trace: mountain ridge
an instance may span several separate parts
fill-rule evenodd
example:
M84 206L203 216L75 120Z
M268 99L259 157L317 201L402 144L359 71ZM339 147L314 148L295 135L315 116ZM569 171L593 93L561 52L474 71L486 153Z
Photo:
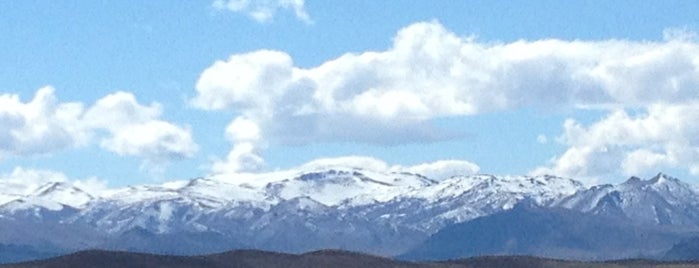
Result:
M655 176L656 187L631 187L631 184L652 185L647 181L633 179L627 186L618 185L585 187L578 181L549 175L535 176L498 176L482 174L453 177L437 181L415 173L397 172L380 172L366 169L336 166L326 169L315 167L306 171L301 170L272 173L267 176L242 175L239 179L213 176L153 185L138 185L92 194L68 183L43 185L44 190L18 194L16 199L0 204L0 217L10 226L19 226L28 221L40 228L45 224L64 237L61 230L73 226L82 230L73 238L68 238L68 242L49 239L48 245L37 245L35 241L44 238L28 233L28 238L17 237L13 243L44 248L58 247L64 252L90 248L125 249L154 253L190 254L245 247L296 253L329 248L337 248L389 256L398 255L412 249L445 227L509 210L524 200L545 207L560 207L596 214L585 209L606 206L617 209L621 218L632 218L640 213L625 213L622 200L624 188L633 193L653 193L644 196L660 203L671 212L686 208L694 209L693 203L681 208L697 193L688 185L668 176ZM90 200L84 204L50 209L38 204L12 205L15 200L42 200L47 202L80 204L84 200L73 196L89 196ZM691 228L694 217L669 216L670 224ZM190 243L191 247L156 247L158 241L168 241L172 244ZM68 199L65 203L47 199L46 193ZM130 243L128 237L142 241L141 245ZM0 243L8 242L0 230ZM209 244L199 243L203 239L211 240Z

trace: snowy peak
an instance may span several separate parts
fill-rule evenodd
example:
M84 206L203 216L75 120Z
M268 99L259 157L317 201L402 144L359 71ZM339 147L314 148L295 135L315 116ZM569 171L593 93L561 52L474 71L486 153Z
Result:
M159 185L140 185L100 192L98 197L68 183L54 182L37 187L0 207L0 212L40 208L61 212L65 207L80 210L69 222L80 222L97 226L116 234L137 225L157 233L166 232L227 229L233 219L249 225L256 219L266 219L271 222L278 221L275 215L340 215L365 221L376 218L384 224L401 226L422 232L432 232L447 224L464 221L512 208L518 203L527 200L542 206L558 206L600 214L621 214L625 217L656 223L676 223L699 222L698 196L689 185L662 173L648 181L633 177L621 184L596 186L586 190L580 182L570 179L547 175L539 176L499 176L484 174L452 177L441 181L435 181L418 174L342 167L296 170L262 174L234 174L229 177L215 176L170 182ZM696 211L696 218L692 216L682 216L682 211ZM257 226L269 226L260 222Z
M376 209L372 210L373 215L405 223L415 229L431 233L447 225L467 221L475 218L510 209L523 200L530 200L539 205L545 205L583 189L582 184L576 181L552 176L498 176L483 174L478 175L456 176L435 184L415 189L388 202L378 205Z
M673 183L680 183L682 182L678 179L668 175L661 172L662 173L659 173L648 181L652 183L654 184Z
M680 187L684 188L688 185L678 179L663 173L658 173L657 175L647 180L644 180L638 177L634 176L631 177L624 182L620 184L621 187L632 188L643 187L647 187L651 186L656 188L665 186L672 187Z
M579 192L560 201L556 205L567 208L598 214L627 218L637 222L659 225L665 225L669 224L699 226L699 194L689 185L677 179L665 174L660 173L651 179L643 180L637 177L632 177L620 184L595 186L587 190Z
M70 183L61 182L29 187L24 191L10 191L0 186L0 192L15 200L0 205L0 217L16 221L54 225L58 228L79 227L107 239L116 239L122 248L129 248L135 236L155 247L175 241L202 243L208 250L211 242L219 238L226 247L230 241L240 241L243 248L265 248L278 251L323 248L344 248L392 255L408 249L445 227L520 207L564 207L583 212L617 216L617 220L659 229L666 225L673 229L699 230L699 198L691 186L662 173L648 180L632 177L622 184L594 186L586 190L579 181L553 176L498 176L484 174L452 177L446 180L434 181L418 174L356 168L334 167L323 169L290 170L259 174L226 174L164 183L159 185L140 185L89 193ZM81 232L57 232L56 240L66 240L66 234L80 236ZM298 249L300 243L306 248Z
M546 175L542 176L498 176L483 174L478 175L464 176L456 176L437 184L414 191L416 196L435 200L458 196L470 191L478 191L482 193L504 193L524 195L530 196L539 202L570 195L584 188L581 182L570 179Z
M22 197L21 195L15 194L4 193L0 193L0 206L7 203Z
M368 182L381 184L385 186L392 186L391 184L371 179L358 171L351 171L353 172L343 171L330 170L326 172L317 172L307 173L293 179L295 180L307 182L327 183L344 184L350 184L358 182Z
M645 180L635 177L630 178L625 182L614 188L624 192L643 192L656 194L672 204L677 204L686 203L693 204L699 202L696 198L698 197L696 190L690 185L674 177L661 173L660 173L650 179Z
M74 195L78 195L91 198L90 199L94 198L92 195L75 186L62 182L51 182L43 185L36 189L34 196L47 197L58 195L67 195L69 194Z
M148 185L141 185L137 186L129 186L125 188L117 189L107 194L105 199L114 202L122 204L130 204L144 202L148 202L152 200L166 199L177 198L180 194L176 190L169 187Z
M45 209L53 211L57 211L62 210L67 207L74 209L81 209L86 207L90 201L96 200L94 196L79 188L69 183L61 182L48 182L38 187L28 194L19 196L13 200L1 206L3 210L16 211L31 209Z
M425 186L437 183L436 181L427 178L421 175L404 172L380 172L357 168L348 168L336 167L328 169L317 169L311 172L302 172L293 180L308 181L315 181L325 183L351 183L351 181L359 181L369 183L381 184L385 186L405 186L418 187Z
M629 187L636 187L644 183L644 182L641 178L634 176L632 176L623 183L620 185L623 185Z
M672 177L662 173L660 173L649 180L648 179L648 183L651 184L654 189L661 191L661 190L668 191L679 191L684 192L689 191L693 191L692 187L688 184L674 177Z
M183 187L175 187L176 191L182 194L193 196L199 196L218 200L222 203L231 202L258 202L267 203L267 198L262 187L257 187L244 183L236 184L210 178L198 178L191 180Z
M331 169L324 171L318 171L301 174L293 178L268 183L264 190L268 196L285 200L289 200L298 197L308 197L327 206L349 205L355 205L386 201L406 192L433 184L434 182L424 177L407 173L384 173L355 169Z
M559 199L573 194L584 189L582 183L574 180L553 176L546 175L540 176L504 176L498 177L490 175L480 175L470 177L471 180L475 180L474 186L470 191L482 196L488 195L492 198L504 200L492 201L490 203L500 203L504 209L509 209L522 200L529 200L540 205L547 205L552 202Z
M82 208L89 202L95 199L95 197L83 190L75 186L61 182L54 182L52 183L48 183L38 188L35 192L35 196L39 198L51 200L76 208Z

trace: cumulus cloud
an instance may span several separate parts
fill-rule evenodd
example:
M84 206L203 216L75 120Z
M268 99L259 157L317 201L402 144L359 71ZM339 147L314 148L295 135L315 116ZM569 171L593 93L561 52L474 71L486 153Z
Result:
M271 21L279 11L292 11L298 19L306 23L313 23L305 8L304 0L217 0L213 2L213 7L219 10L226 10L247 15L248 16L261 23L265 23Z
M189 129L158 120L154 120L145 123L126 125L112 131L112 135L101 142L101 146L106 149L117 153L121 155L136 156L140 156L150 161L159 162L181 159L191 157L195 154L198 148L193 141Z
M146 106L139 104L134 95L127 92L120 91L115 93L110 94L100 99L89 109L85 115L85 120L88 125L98 128L113 130L117 129L121 126L133 124L141 124L153 120L161 115L161 108L160 104L156 103Z
M631 41L627 40L573 41L550 39L529 41L521 40L508 43L492 42L479 42L476 38L459 36L436 22L421 22L401 29L394 38L392 46L386 50L346 54L311 68L299 68L285 52L264 50L233 55L212 65L201 74L196 86L197 94L191 102L200 109L237 111L260 128L260 141L278 144L304 144L314 142L360 142L386 145L431 142L464 137L463 130L441 129L434 125L434 118L467 116L496 111L529 108L551 111L563 109L597 109L612 110L641 109L661 103L687 105L699 99L699 45L685 33L667 33L663 41ZM582 146L576 143L569 151L555 159L578 159L589 165L562 162L553 170L576 174L587 174L614 167L604 161L589 157L605 155L615 159L617 155L626 155L612 146ZM640 152L626 160L629 171L640 156ZM656 163L671 163L671 160L657 160Z
M25 103L20 100L19 96L10 94L0 95L0 157L11 157L47 154L65 149L88 145L98 139L102 148L121 155L141 157L149 165L161 165L170 161L193 156L198 149L192 138L190 129L167 122L160 119L162 111L160 104L156 103L146 106L138 103L133 93L119 92L105 96L87 109L84 104L76 102L63 103L59 102L52 87L45 87L38 90L32 100Z
M684 168L694 175L699 175L699 124L699 101L681 103L661 103L649 105L636 115L621 109L613 111L604 118L587 126L569 118L563 125L564 132L560 140L569 147L563 154L553 159L550 165L537 170L536 173L550 173L576 177L598 177L621 171L627 175L636 175L648 172L654 173L664 168Z
M106 130L108 135L102 138L100 144L102 148L116 153L120 155L142 157L145 161L147 168L159 168L170 161L191 157L199 150L192 137L189 127L179 126L159 119L162 112L161 104L154 103L148 106L139 104L134 95L126 92L116 92L100 99L85 113L84 120L87 125L93 128Z
M343 156L345 157L326 158L322 158L311 161L300 166L299 169L303 170L326 169L336 167L345 167L360 168L380 172L408 172L422 175L434 180L442 180L461 175L470 175L478 173L480 169L479 166L471 162L463 160L443 160L432 162L419 164L411 166L391 165L380 159L364 156Z
M212 166L212 171L217 174L225 173L248 172L259 171L266 167L265 162L261 155L261 151L265 146L262 141L261 131L257 123L243 116L233 120L226 128L226 138L234 144L234 148L232 149L224 160L215 161Z
M17 94L0 94L0 143L0 157L24 156L49 153L58 150L86 144L89 138L89 131L81 123L80 118L83 112L83 105L79 103L59 103L56 98L52 87L45 87L38 90L32 100L26 103L22 102Z

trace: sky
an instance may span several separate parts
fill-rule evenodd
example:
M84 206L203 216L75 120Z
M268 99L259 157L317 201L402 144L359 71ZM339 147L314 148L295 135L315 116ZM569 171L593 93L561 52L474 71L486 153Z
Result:
M456 174L553 174L592 183L619 182L632 175L646 177L662 172L699 184L699 16L699 1L342 1L266 0L148 1L26 1L0 1L0 180L70 180L92 182L113 187L221 174L261 173L295 168L310 163L372 166L378 169L422 172L440 178Z

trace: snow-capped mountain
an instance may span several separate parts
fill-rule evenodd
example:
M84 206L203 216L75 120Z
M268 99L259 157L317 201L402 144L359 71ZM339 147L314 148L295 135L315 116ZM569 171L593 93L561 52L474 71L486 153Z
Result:
M61 211L65 210L72 211L86 208L89 202L95 200L94 196L79 188L68 183L62 182L50 182L40 186L29 193L25 194L6 195L6 201L0 207L0 213L10 214L14 214L19 212L34 211L35 216L40 217L40 210L57 211Z
M324 208L350 207L389 200L400 194L437 183L418 175L403 173L381 173L351 168L353 169L332 169L321 172L317 171L299 174L292 174L290 178L275 179L264 178L257 181L242 180L236 183L233 179L211 178L198 178L188 181L173 182L162 185L134 186L111 191L82 211L69 221L88 223L112 233L119 233L138 227L157 233L162 233L179 230L195 231L208 230L218 222L223 222L224 226L233 221L242 222L250 221L253 216L284 207L289 203L303 201L307 209L320 211ZM289 208L287 213L295 213L295 209ZM266 224L257 222L257 226Z
M326 171L306 173L292 178L270 183L265 186L265 192L267 196L287 200L299 197L308 197L327 206L336 206L341 205L350 206L387 201L403 193L436 184L436 182L419 175L407 173L382 173L359 169L331 169Z
M502 203L492 202L496 200L487 200L495 207L500 206L504 209L511 208L517 201L525 198L529 198L541 204L545 204L555 199L572 194L583 189L583 184L575 180L546 175L542 176L504 176L482 175L474 175L470 176L458 176L445 180L440 183L412 191L407 196L422 198L435 201L457 197L469 192L474 195L473 199L477 202L488 198L507 194L512 195L513 199L499 199Z
M357 218L364 217L378 221L400 224L427 233L435 231L444 225L467 220L510 208L522 199L532 199L541 204L548 204L554 199L569 195L583 188L578 181L549 176L534 177L520 176L497 177L489 175L459 176L438 183L422 176L408 173L382 173L354 168L347 168L296 174L291 177L263 183L242 182L237 184L219 179L201 178L159 186L139 186L116 190L81 213L72 220L89 222L114 234L138 227L158 233L174 230L209 230L214 217L220 221L250 221L255 211L262 219L264 214L277 213L283 208L296 215L301 210L308 210L307 214L322 213L331 210ZM257 220L253 226L274 225ZM303 209L297 207L304 203Z
M697 194L690 186L666 175L661 175L646 181L635 178L619 185L602 185L586 189L579 181L552 176L504 176L482 175L456 176L439 182L418 174L333 166L259 174L219 175L165 183L158 185L141 185L90 193L67 182L50 183L16 193L6 188L0 192L0 225L22 226L22 222L30 222L34 225L48 224L64 239L81 241L68 244L88 248L129 249L155 252L191 254L239 247L295 252L327 248L338 248L392 255L405 252L445 227L508 210L524 200L545 207L562 207L586 213L617 214L630 219L641 219L646 222L687 226L698 223ZM71 233L76 238L67 238L60 230L71 230L82 229L90 238L80 237L81 233ZM192 247L156 247L164 243L186 243ZM0 243L5 243L4 239L0 232ZM35 245L32 239L24 244Z
M641 224L687 226L699 226L699 193L690 185L670 176L661 173L650 179L644 180L633 176L623 183L616 185L607 184L596 186L558 201L554 205L588 213L606 215L626 218Z
M430 185L404 193L389 201L370 206L355 209L372 216L380 218L390 222L397 222L428 233L432 233L449 224L458 223L512 208L516 204L525 199L529 199L541 205L547 205L558 199L572 194L583 189L583 185L578 181L552 176L506 176L498 177L491 175L474 175L472 176L456 176L438 183Z

